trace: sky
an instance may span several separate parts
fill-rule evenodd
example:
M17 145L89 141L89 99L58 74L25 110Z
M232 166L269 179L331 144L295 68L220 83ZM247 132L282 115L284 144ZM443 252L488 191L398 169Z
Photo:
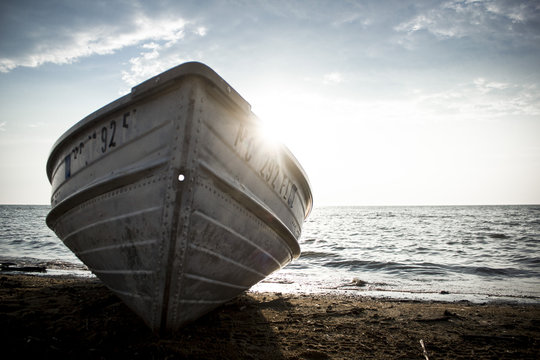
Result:
M540 1L498 0L398 1L299 1L291 0L171 1L1 0L0 13L0 204L49 204L51 191L44 168L52 146L61 134L85 116L130 91L131 87L161 72L186 61L201 61L215 70L248 101L269 132L286 144L302 165L310 178L315 205L427 205L540 204Z

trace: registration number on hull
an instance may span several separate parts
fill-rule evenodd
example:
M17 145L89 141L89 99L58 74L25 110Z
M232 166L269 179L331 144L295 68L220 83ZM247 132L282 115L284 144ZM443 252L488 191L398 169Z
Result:
M277 153L267 153L264 145L262 139L258 138L255 133L249 130L244 124L240 124L235 139L234 146L236 153L253 167L257 173L278 195L292 209L298 188L288 174L285 167Z
M64 158L65 179L70 178L76 172L106 153L125 142L127 136L127 132L131 129L130 124L136 114L136 110L125 112L119 119L114 119L91 130L76 144Z

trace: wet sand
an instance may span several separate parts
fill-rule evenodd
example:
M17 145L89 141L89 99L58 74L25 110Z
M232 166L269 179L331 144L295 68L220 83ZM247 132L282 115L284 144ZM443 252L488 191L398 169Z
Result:
M354 296L326 295L295 295L275 293L246 293L203 317L176 333L161 337L154 334L116 297L96 279L0 274L0 320L3 358L8 359L31 357L41 359L280 359L540 359L540 305L510 305L500 304L480 305L463 302L452 303L385 300Z

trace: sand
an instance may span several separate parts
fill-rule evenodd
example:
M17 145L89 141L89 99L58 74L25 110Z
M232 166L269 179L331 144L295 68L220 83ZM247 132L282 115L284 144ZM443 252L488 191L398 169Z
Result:
M480 305L463 302L452 303L385 300L357 296L327 295L295 295L275 293L246 293L203 317L176 333L160 337L150 331L137 316L96 279L0 274L0 320L3 358L68 359L362 359L526 359L540 359L540 305L521 305L499 304Z

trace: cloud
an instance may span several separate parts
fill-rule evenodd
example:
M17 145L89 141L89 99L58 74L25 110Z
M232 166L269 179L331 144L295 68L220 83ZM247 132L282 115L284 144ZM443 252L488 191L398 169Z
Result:
M19 7L12 4L8 6L4 4L0 10L5 11L0 20L4 23L1 30L5 32L0 39L0 72L8 72L18 67L37 67L46 63L61 64L69 64L88 56L112 54L124 48L150 41L160 41L166 46L175 43L184 36L187 21L181 17L164 14L152 16L142 9L137 7L137 3L120 9L101 4L101 9L97 6L88 11L82 2L77 4L77 8L70 8L68 1L61 6L49 9L44 2L36 2L34 8L24 4ZM62 10L66 12L60 15L55 13ZM199 33L205 30L198 28Z
M511 87L511 85L507 83L495 82L490 82L483 78L478 78L473 81L473 82L476 87L480 92L481 93L485 94L490 92L494 90L503 90Z
M342 83L344 79L343 78L342 74L338 72L332 72L324 75L323 79L323 83L326 84L337 84Z
M27 127L30 128L39 128L45 125L45 123L40 121L36 122L35 122L27 124Z
M130 58L129 63L129 70L122 70L122 79L130 86L134 86L142 81L178 64L187 61L178 55L164 54L163 50L167 48L165 46L156 44L156 46L149 48L143 45L142 49L150 49L142 52L137 56Z
M200 37L206 36L207 32L207 28L204 26L198 26L193 32L197 35L202 36Z
M488 39L494 37L515 38L521 41L526 40L538 41L539 37L538 33L540 14L540 4L537 2L524 0L518 1L492 0L452 0L439 3L434 7L422 9L411 19L394 26L396 31L412 35L424 31L429 33L440 39L460 38L469 37L479 39Z
M0 132L2 132L6 131L6 122L4 121L5 122L0 122Z
M468 83L460 84L445 91L419 95L416 99L418 108L430 112L435 116L451 116L459 119L488 120L509 116L540 116L540 90L536 84L518 84L493 81L483 78L477 78Z
M523 23L531 21L538 21L538 12L540 8L540 4L536 3L533 1L494 1L486 3L486 9L491 13L499 15L505 17L509 18L513 23Z
M196 55L191 54L179 45L180 40L191 41L192 37L199 38L204 37L208 30L202 26L196 27L190 31L191 27L188 23L183 29L183 35L171 40L161 39L157 39L149 43L144 43L139 47L143 50L137 56L129 58L129 69L122 71L122 78L127 85L133 86L157 74L181 63L200 57Z
M0 58L0 72L7 72L19 66L36 67L47 63L62 64L71 63L81 58L93 55L102 55L111 54L120 49L138 44L146 40L159 40L173 43L182 37L185 21L181 19L175 20L151 19L141 15L133 20L133 31L128 31L111 26L103 26L98 29L81 29L68 34L63 34L64 41L57 43L51 39L38 44L29 52L21 56Z

